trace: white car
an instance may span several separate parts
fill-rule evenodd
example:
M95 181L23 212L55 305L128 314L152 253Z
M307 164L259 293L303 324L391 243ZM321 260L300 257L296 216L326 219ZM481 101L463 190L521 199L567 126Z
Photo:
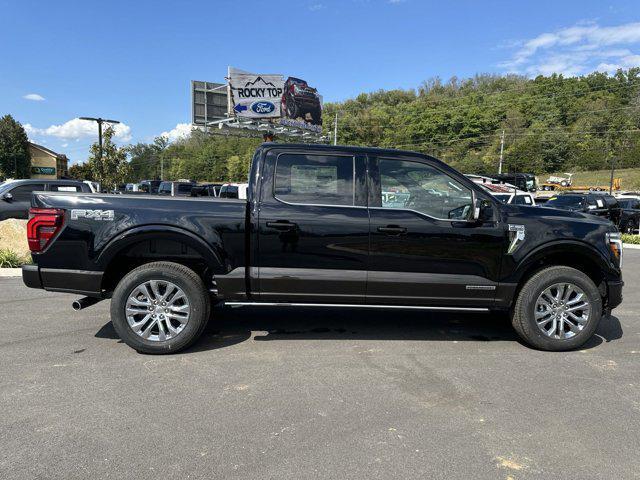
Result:
M481 184L482 187L493 196L498 199L503 203L508 204L524 205L531 206L536 206L535 197L530 193L525 191L519 190L514 187L509 187L503 184L499 185L495 184Z
M230 198L247 199L248 183L226 183L221 186L219 197L221 198Z
M494 197L498 198L501 202L509 204L516 204L520 205L537 206L534 197L530 193L518 190L516 192L506 193L498 193L490 192Z

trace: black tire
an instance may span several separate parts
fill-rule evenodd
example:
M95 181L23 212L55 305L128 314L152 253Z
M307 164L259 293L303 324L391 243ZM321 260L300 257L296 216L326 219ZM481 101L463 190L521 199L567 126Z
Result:
M602 316L602 298L594 282L584 273L571 267L561 266L556 266L543 269L528 279L520 291L512 312L512 325L524 342L531 346L542 350L553 351L565 351L578 348L591 338L597 328ZM582 330L573 337L564 339L558 339L547 336L538 328L534 315L536 302L540 294L551 285L564 282L569 282L581 288L587 297L591 306L591 310L588 321Z
M300 110L294 99L291 97L289 97L286 103L286 110L287 118L293 119L297 119L300 115Z
M314 108L311 113L313 118L314 124L322 126L322 120L321 109L319 108Z
M208 321L211 307L209 295L203 281L194 271L183 265L171 262L153 262L141 266L128 273L118 284L113 293L110 310L112 322L117 333L125 343L139 352L151 354L164 354L178 352L192 345L200 336L204 330ZM129 325L125 311L128 298L136 287L150 280L163 280L170 281L181 289L187 297L190 307L189 318L183 330L172 338L162 341L156 341L148 340L135 333Z

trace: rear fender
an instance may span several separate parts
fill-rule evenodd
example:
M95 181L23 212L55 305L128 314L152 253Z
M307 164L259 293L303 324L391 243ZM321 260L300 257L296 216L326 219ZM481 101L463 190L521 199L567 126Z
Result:
M103 271L105 270L114 258L121 252L128 247L142 241L162 239L170 240L184 244L192 248L202 256L214 273L224 273L224 268L221 260L223 251L221 241L218 237L212 246L199 236L190 231L175 227L164 225L144 225L146 226L135 227L120 234L110 241L103 249L97 259L97 263Z

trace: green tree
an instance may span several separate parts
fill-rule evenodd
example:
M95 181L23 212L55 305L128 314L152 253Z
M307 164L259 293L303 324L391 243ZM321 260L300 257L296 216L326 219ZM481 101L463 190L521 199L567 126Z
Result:
M164 152L168 146L168 141L166 137L159 136L155 138L153 143L148 144L144 143L139 143L128 147L128 153L130 156L131 176L131 180L136 181L147 179L160 179Z
M88 180L93 181L94 179L93 172L90 163L86 162L82 164L75 164L70 167L68 173L69 177L75 179L85 181L83 180Z
M113 141L114 130L111 126L104 131L103 138L103 152L100 156L100 148L97 142L92 145L90 149L90 155L88 161L95 180L100 183L103 189L111 189L117 187L117 185L125 182L131 176L131 167L127 159L127 149L124 147L118 147Z
M15 178L28 178L30 175L31 159L29 151L29 142L25 131L21 124L14 119L11 115L5 115L0 120L0 179L12 177Z

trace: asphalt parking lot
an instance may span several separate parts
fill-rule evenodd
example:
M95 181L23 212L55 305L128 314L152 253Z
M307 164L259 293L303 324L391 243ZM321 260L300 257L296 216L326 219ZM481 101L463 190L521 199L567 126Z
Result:
M640 478L640 324L640 250L625 251L625 301L600 327L597 336L582 350L563 354L534 351L519 343L506 320L488 315L428 314L412 311L394 312L242 309L216 312L202 341L185 353L164 357L140 355L118 340L108 318L108 301L77 313L70 309L73 296L26 289L18 278L0 278L0 479L139 478L263 478L267 479L514 478Z

